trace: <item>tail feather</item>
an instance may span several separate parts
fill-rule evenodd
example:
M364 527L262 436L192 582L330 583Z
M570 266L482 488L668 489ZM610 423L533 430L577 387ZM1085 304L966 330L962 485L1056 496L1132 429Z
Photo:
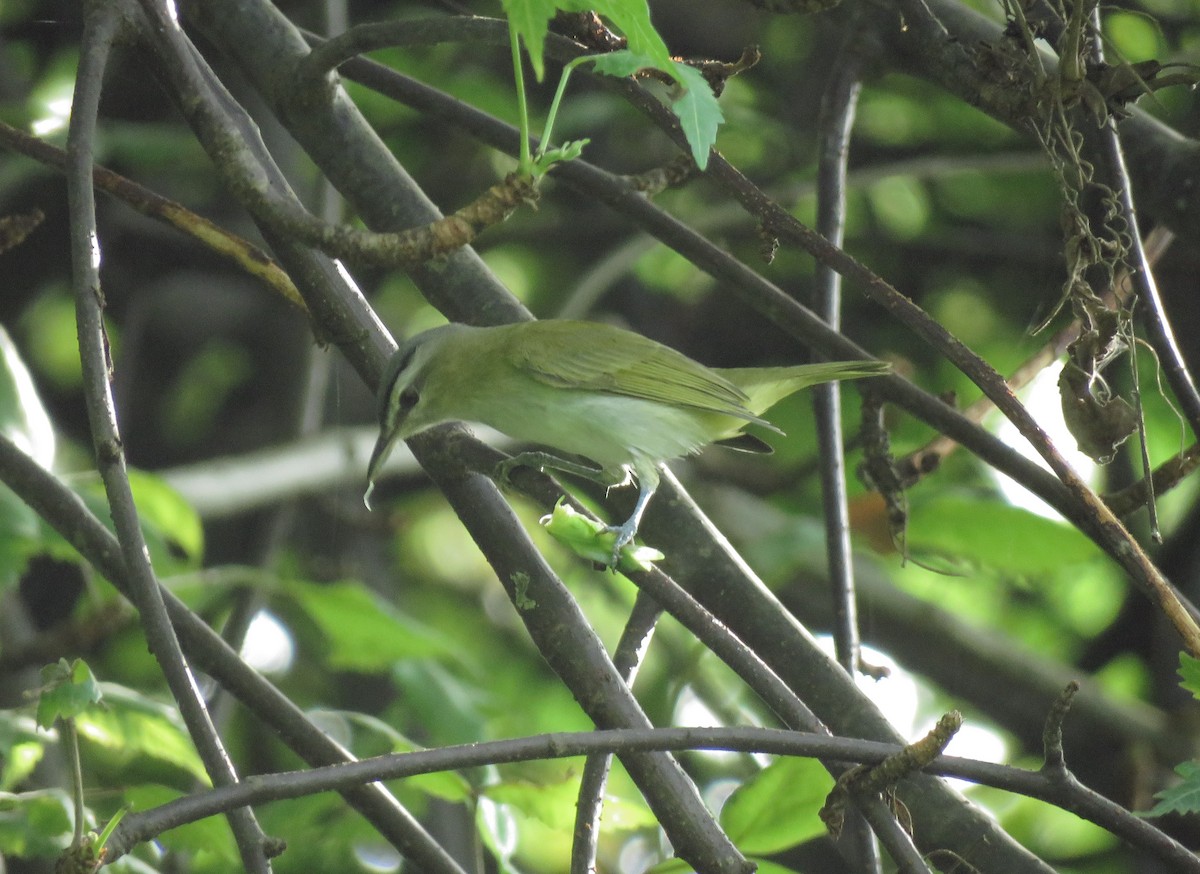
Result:
M781 367L716 369L719 374L742 390L749 398L748 409L756 415L760 415L784 397L813 385L838 380L849 380L880 376L891 372L891 366L888 362L863 360L858 361L824 362Z

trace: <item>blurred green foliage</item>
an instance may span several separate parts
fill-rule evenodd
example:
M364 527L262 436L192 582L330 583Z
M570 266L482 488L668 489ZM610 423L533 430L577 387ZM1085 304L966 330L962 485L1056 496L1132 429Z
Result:
M593 727L532 645L494 575L444 501L421 479L402 482L380 513L363 517L354 486L303 496L295 525L276 541L256 514L205 520L151 472L131 475L152 560L163 581L215 626L249 606L272 611L289 637L294 659L271 679L357 756ZM955 97L901 73L869 68L851 143L846 246L1002 372L1012 371L1048 339L1028 332L1059 298L1062 274L1057 191L1033 144ZM960 450L909 493L905 562L879 508L856 481L850 484L861 573L1005 638L1012 652L1070 665L1098 650L1088 669L1114 694L1148 703L1161 679L1149 649L1119 623L1143 601L1079 530L1010 503L986 467ZM133 464L154 466L273 444L289 433L308 360L283 341L257 287L235 303L167 297L155 283L185 268L202 274L205 291L232 284L203 254L105 197L100 207L118 402ZM806 354L731 297L730 290L664 246L638 247L639 231L550 178L538 212L524 210L478 240L486 265L539 317L578 306L586 316L619 320L722 367L793 360ZM736 5L734 27L654 6L670 52L732 59L751 41L763 49L759 66L727 83L718 150L798 216L813 220L818 105L839 36L824 17L749 15ZM88 806L100 821L126 802L141 810L192 790L205 779L133 618L113 618L114 589L83 567L84 589L59 618L101 628L79 644L103 685L109 709L80 717ZM772 458L747 461L718 450L677 466L706 508L770 586L789 595L825 576L810 399L782 403L770 418L784 429ZM102 487L90 471L61 208L27 244L4 254L14 363L24 361L41 397L0 391L0 429L22 433L31 414L53 420L73 486L100 521L112 525ZM581 762L573 759L432 775L389 785L417 816L451 817L514 871L564 871ZM256 230L219 182L208 159L134 57L123 56L109 89L98 155L129 175L241 234ZM720 819L745 852L772 856L815 837L828 775L810 761L706 756L687 760L708 798L726 798ZM388 146L445 212L458 208L514 165L512 158L350 82L346 89ZM71 832L70 797L42 781L37 767L58 755L53 735L34 729L31 704L8 700L0 724L0 852L20 859L56 855ZM761 703L674 621L661 622L634 689L658 725L697 711L729 723L776 724ZM70 94L77 62L76 34L27 0L0 5L6 82L0 118L27 128ZM265 830L289 843L275 871L381 870L392 863L373 830L334 794L271 803L258 811ZM584 158L616 172L643 172L672 157L674 147L602 84L579 75L559 116L557 139L591 137ZM376 59L511 123L517 116L506 48L450 44L373 53ZM766 265L755 225L716 186L700 181L655 200L803 301L811 304L813 259L787 248ZM975 794L1019 840L1063 871L1129 872L1111 837L1054 808L994 791ZM920 385L963 408L979 389L850 287L845 290L844 330ZM1105 36L1124 58L1196 61L1200 32L1195 2L1159 0L1105 11ZM543 509L514 501L523 523L610 648L616 645L635 595L628 581L581 564L536 525ZM677 871L636 788L618 764L608 786L599 867L616 871L632 846L655 871ZM216 818L169 832L120 864L131 870L225 871L238 863L226 823ZM0 490L0 587L14 593L34 555L80 563L73 550L7 490ZM408 336L441 320L402 272L350 268L392 332ZM300 766L275 735L236 707L221 728L244 774ZM1153 357L1138 352L1149 445L1156 464L1181 449L1181 423L1159 393ZM52 172L0 155L0 206L62 203L61 181ZM335 371L323 421L336 425L372 422L371 402L345 369ZM317 172L263 113L264 130L304 197L317 201ZM1197 486L1187 481L1161 503L1165 537L1187 537ZM1173 88L1141 103L1171 124L1194 129L1195 96ZM889 409L887 427L897 456L932 438L930 428ZM930 683L914 705L922 722L947 704ZM1137 474L1126 454L1098 482L1118 488ZM409 4L378 4L374 18L428 13ZM543 118L552 90L531 83L532 115ZM846 391L846 427L853 434L859 419L858 394ZM797 869L761 858L763 873Z

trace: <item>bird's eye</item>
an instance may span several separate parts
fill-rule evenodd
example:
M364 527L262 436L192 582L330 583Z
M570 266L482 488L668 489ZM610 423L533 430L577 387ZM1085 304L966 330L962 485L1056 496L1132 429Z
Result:
M403 390L399 397L399 405L400 409L407 411L415 407L419 400L419 394L415 388L410 387Z

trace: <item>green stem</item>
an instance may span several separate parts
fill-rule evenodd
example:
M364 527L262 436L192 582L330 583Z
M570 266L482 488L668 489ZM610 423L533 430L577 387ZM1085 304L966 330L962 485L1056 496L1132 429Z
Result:
M590 59L586 56L582 56L567 63L563 68L559 83L548 113L543 135L537 153L538 158L544 155L552 139L553 126L571 74L578 65Z
M74 831L72 847L78 848L82 844L84 829L84 801L83 782L76 727L74 718L63 718L60 720L63 734L62 740L70 767L74 798Z
M97 853L102 850L111 835L129 810L129 807L124 807L116 811L98 837L95 843L94 848Z
M530 134L526 96L523 80L523 69L519 39L516 31L510 23L509 31L519 116L520 142L519 171L524 175L532 175L533 164L529 146Z

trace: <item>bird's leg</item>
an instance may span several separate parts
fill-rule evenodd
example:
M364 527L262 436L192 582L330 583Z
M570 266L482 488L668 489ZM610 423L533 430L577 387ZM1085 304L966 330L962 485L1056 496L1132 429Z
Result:
M617 536L614 543L612 564L615 568L619 563L621 549L632 541L637 533L642 517L651 498L657 489L660 479L659 471L657 465L651 462L635 462L633 467L640 489L633 511L628 519L619 526L607 526L607 530L615 532Z

